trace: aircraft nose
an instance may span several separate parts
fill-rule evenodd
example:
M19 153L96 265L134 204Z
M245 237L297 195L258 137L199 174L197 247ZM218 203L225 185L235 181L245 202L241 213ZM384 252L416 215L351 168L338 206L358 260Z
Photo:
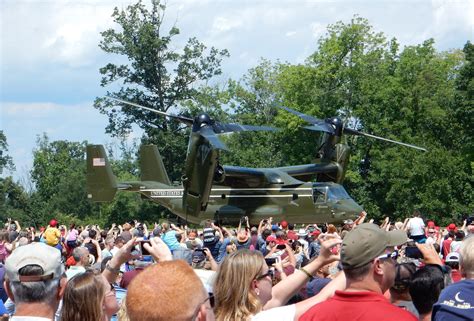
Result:
M345 212L344 217L354 219L352 218L357 218L363 210L363 208L353 200L351 199L345 199L340 201L338 204L338 208L340 212Z

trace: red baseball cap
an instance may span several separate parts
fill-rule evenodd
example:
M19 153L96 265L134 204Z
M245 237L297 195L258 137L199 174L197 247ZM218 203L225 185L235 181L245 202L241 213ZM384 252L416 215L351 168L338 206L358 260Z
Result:
M316 237L316 238L320 235L321 231L317 230L315 230L309 235L312 236Z
M50 219L49 225L52 227L56 227L57 223L58 222L54 219L52 219L51 221Z
M456 229L456 225L453 223L452 223L448 225L447 229L453 231L457 230Z
M273 241L274 242L276 241L276 237L274 235L270 235L266 238L266 242L268 243Z
M286 244L286 241L285 240L280 238L276 238L275 241L277 245L282 245Z
M288 222L284 220L280 222L280 224L282 228L287 228L288 226Z
M293 241L297 241L298 239L298 238L297 234L293 232L294 233L289 233L293 231L288 231L287 236L287 238L293 240Z
M435 227L435 223L432 221L428 221L427 226L430 228L434 228Z

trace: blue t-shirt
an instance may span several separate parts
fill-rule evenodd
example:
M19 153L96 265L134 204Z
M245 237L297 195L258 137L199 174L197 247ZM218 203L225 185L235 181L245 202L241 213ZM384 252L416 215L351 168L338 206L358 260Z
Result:
M162 240L170 249L172 251L178 248L179 247L179 243L176 237L176 231L172 230L169 231L163 234L162 239Z
M474 320L474 279L467 279L452 284L445 288L441 293L437 303L433 307L432 320L437 321L461 321Z

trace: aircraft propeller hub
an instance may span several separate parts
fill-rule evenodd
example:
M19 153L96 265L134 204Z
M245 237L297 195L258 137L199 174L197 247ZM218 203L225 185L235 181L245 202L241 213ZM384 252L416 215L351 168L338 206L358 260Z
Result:
M335 135L337 136L341 136L342 133L343 123L342 119L338 117L333 117L329 119L328 118L328 122L332 125L335 130Z
M211 125L212 123L212 121L208 114L202 113L204 114L198 114L200 115L196 116L194 121L196 125L200 128L206 125Z

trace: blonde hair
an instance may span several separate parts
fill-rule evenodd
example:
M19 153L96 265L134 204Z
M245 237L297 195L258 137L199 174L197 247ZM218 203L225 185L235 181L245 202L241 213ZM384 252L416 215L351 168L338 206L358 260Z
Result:
M214 285L215 308L216 320L221 321L246 320L261 311L263 307L258 297L251 287L253 280L256 279L263 269L265 262L261 253L257 251L244 250L240 250L227 256L222 263L216 277Z
M119 311L117 313L117 320L120 321L130 321L130 319L129 319L126 307L126 298L125 296L122 300Z
M93 321L106 320L106 316L103 310L103 304L105 296L105 291L101 274L90 271L73 276L68 282L64 293L61 317L61 321Z
M327 228L327 232L330 233L337 233L337 229L333 224L329 224Z
M460 266L461 266L463 275L467 278L474 278L474 235L463 240L462 245L461 243L460 253L461 257Z

